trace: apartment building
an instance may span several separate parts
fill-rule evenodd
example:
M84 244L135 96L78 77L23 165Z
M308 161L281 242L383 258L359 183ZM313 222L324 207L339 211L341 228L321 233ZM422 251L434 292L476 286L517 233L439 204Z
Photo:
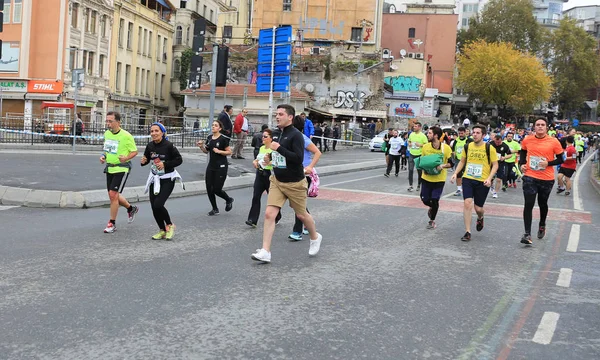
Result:
M562 19L562 11L564 3L568 3L568 0L533 0L534 9L533 14L534 16L541 25L552 30L553 29L558 27L561 19Z
M108 108L117 110L123 113L126 117L143 124L153 121L157 115L175 114L177 110L175 101L170 95L170 84L172 57L172 46L174 31L174 13L176 9L169 0L115 0L112 31L109 79L110 92L108 102Z
M250 45L253 43L252 34L253 21L252 17L255 1L247 0L229 0L225 2L226 8L222 8L219 13L217 35L217 39L225 39L227 44L238 45Z

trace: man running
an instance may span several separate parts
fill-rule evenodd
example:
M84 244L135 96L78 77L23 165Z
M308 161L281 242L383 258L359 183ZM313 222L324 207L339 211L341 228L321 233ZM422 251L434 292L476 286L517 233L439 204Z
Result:
M548 212L548 200L554 185L554 166L558 165L563 163L563 150L560 143L557 139L547 135L547 121L543 118L538 118L534 124L534 134L526 137L521 144L522 148L520 152L519 164L523 177L522 179L523 183L524 205L523 216L525 232L521 239L522 244L532 245L531 236L532 214L537 196L538 205L540 210L540 218L537 236L539 240L545 236L546 230L546 220Z
M408 191L411 192L413 191L413 177L415 165L414 160L420 156L421 156L422 146L428 142L426 135L422 133L421 129L422 125L420 122L415 122L413 126L413 132L409 135L408 142L408 146L410 153L408 164L408 174L409 186ZM422 171L417 169L418 177L418 182L417 191L421 191L420 190Z
M295 111L294 107L286 104L278 105L276 115L277 125L281 132L275 140L275 135L270 147L273 151L271 155L273 170L268 197L267 208L265 214L262 248L251 255L252 259L266 263L271 263L271 254L270 249L275 227L275 219L284 203L288 200L298 219L302 221L310 236L309 255L314 256L319 252L322 239L322 235L317 232L313 217L306 211L307 193L308 188L303 165L305 142L301 132L293 126Z
M505 160L512 155L510 147L502 141L502 137L499 135L495 135L492 143L491 144L496 150L498 157L498 169L496 174L496 178L495 185L492 190L492 198L499 198L497 193L502 186L503 191L506 191L507 185L507 176L509 169Z
M452 148L454 158L458 163L462 159L462 155L464 150L464 146L473 140L466 136L466 131L465 127L458 127L458 137L454 140ZM457 189L454 196L460 196L462 193L462 178L464 170L459 173L455 169L455 173L457 173L457 179L456 183L457 185Z
M506 136L505 142L511 150L511 155L505 159L507 183L507 187L516 187L516 175L517 174L513 175L513 170L516 160L516 153L521 150L521 146L514 138L514 132L508 132ZM506 187L503 187L503 191L506 191Z
M103 233L114 233L116 230L116 220L119 206L126 207L128 214L128 223L132 223L138 210L138 206L133 206L121 195L128 177L129 172L131 168L131 161L138 153L136 145L133 136L120 126L121 116L119 112L111 111L106 114L106 124L108 128L104 135L104 141L103 154L100 158L100 162L106 165L105 170L107 181L107 188L110 201L110 219Z
M577 164L577 152L574 146L574 136L566 136L566 148L565 153L566 157L558 172L558 187L557 194L564 192L566 196L570 195L571 190L572 186L571 179L576 170Z
M429 221L426 229L436 229L435 221L437 213L439 209L439 201L442 195L444 186L447 176L447 168L452 168L451 156L452 152L450 146L439 140L444 136L441 128L434 126L428 130L427 135L429 142L422 147L422 156L437 154L442 154L442 163L436 170L437 174L432 173L422 172L421 192L420 195L423 204L429 207L428 214Z
M490 145L483 142L483 137L486 132L486 128L480 125L474 125L472 131L473 141L464 147L464 155L459 163L455 172L451 179L452 184L456 181L458 173L465 169L463 177L463 190L464 206L463 213L466 232L461 239L463 241L471 241L471 228L473 204L477 215L476 231L481 231L484 226L484 205L492 183L492 180L498 168L498 158L495 148Z

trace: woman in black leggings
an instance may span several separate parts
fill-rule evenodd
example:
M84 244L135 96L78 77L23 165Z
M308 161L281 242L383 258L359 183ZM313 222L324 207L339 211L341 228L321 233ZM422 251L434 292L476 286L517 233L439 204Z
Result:
M212 209L207 215L212 216L219 214L219 210L216 203L216 196L223 198L226 202L225 211L231 211L234 199L228 196L223 187L227 176L228 166L227 156L231 155L232 151L229 145L230 139L221 134L223 126L220 121L214 120L211 126L212 134L207 138L206 143L200 140L197 144L203 153L209 153L209 161L206 169L205 180L207 193Z
M166 202L173 190L176 181L181 181L181 176L174 168L182 164L183 160L177 148L170 142L166 136L166 130L162 124L158 123L154 123L151 127L150 134L152 141L147 145L141 160L141 166L151 164L151 171L146 186L146 192L149 192L150 202L155 219L160 231L151 238L157 240L163 239L168 240L172 240L174 235L175 226L172 222L169 213L165 207Z

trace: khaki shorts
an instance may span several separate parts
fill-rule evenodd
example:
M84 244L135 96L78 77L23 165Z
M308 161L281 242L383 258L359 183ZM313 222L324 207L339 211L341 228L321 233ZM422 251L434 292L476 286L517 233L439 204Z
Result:
M297 214L302 215L306 213L307 197L307 191L308 187L306 179L304 179L298 182L281 182L276 179L274 175L271 175L270 180L270 185L267 203L268 206L275 206L280 208L284 205L286 200L289 200L290 206L295 212Z

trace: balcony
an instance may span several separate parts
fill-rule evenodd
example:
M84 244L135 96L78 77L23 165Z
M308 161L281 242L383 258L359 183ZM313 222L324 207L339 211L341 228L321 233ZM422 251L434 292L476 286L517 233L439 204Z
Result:
M537 19L538 23L545 27L557 27L560 25L560 21L559 19L539 18Z

